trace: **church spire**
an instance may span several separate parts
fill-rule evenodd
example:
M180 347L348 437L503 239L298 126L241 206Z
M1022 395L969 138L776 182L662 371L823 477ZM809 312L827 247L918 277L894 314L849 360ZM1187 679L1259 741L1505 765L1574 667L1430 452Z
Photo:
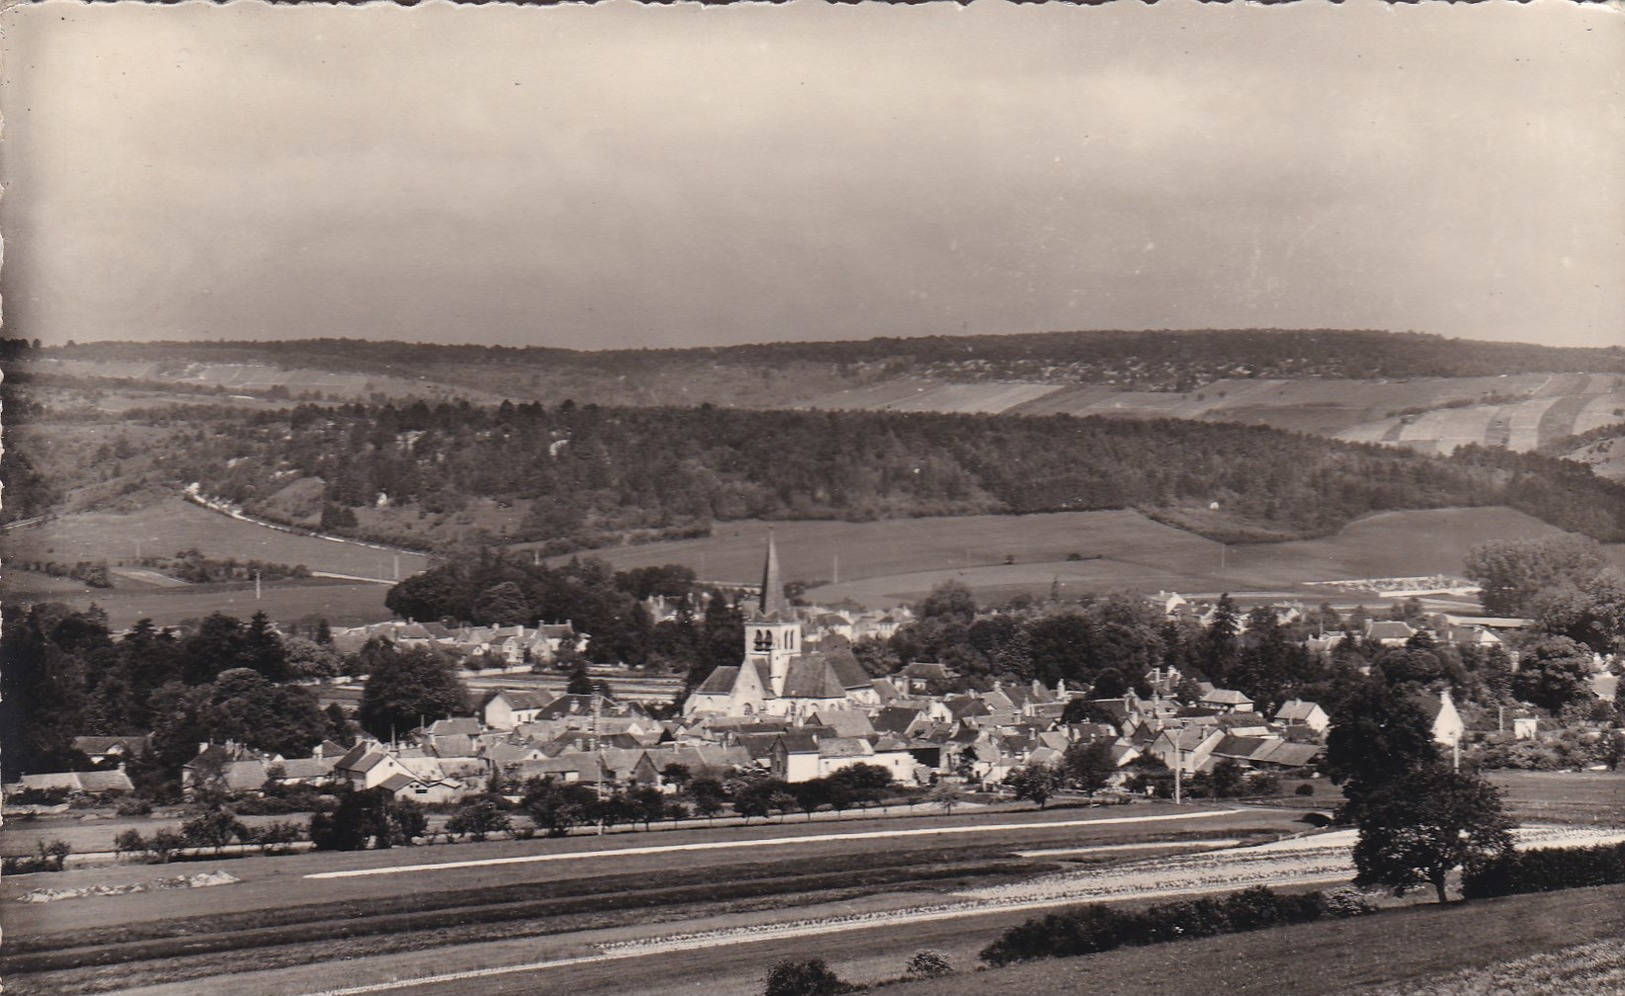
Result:
M773 532L770 526L768 534L768 540L762 587L759 602L761 616L770 617L782 611L783 607L783 585Z

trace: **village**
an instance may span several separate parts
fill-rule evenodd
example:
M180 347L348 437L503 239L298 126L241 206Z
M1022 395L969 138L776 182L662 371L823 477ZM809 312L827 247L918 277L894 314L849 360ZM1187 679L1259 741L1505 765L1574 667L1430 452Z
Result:
M840 772L864 766L872 785L860 802L956 798L974 790L1038 801L1071 791L1120 802L1155 796L1266 796L1278 793L1280 778L1299 779L1299 793L1311 796L1332 718L1319 703L1292 696L1268 709L1245 694L1159 665L1130 683L1104 675L1094 683L1000 680L978 690L943 662L913 660L887 676L870 675L849 649L853 637L889 636L914 617L911 609L845 613L788 603L771 537L760 583L746 617L739 666L718 666L683 698L675 681L619 669L581 667L563 690L559 670L592 638L569 623L468 628L404 621L333 630L335 650L357 650L378 639L457 662L472 686L473 714L430 717L385 739L365 733L309 744L308 756L286 756L232 741L202 743L180 774L187 797L242 803L271 794L311 800L341 788L374 790L440 811L500 795L514 805L538 782L589 789L600 799L641 792L647 818L651 789L667 801L653 803L658 818L715 817L727 796L737 816L767 815L746 788L755 780L780 787L778 809L789 811L797 785L841 782ZM117 798L135 791L124 763L149 747L149 737L79 736L73 742L94 770L29 773L8 790L8 807L42 812ZM1302 639L1308 653L1326 655L1344 640L1377 649L1444 644L1500 648L1509 620L1478 621L1437 614L1425 619L1365 619L1361 633L1311 632ZM1459 759L1468 731L1447 682L1416 690L1436 742ZM1220 607L1163 591L1144 599L1166 619L1210 628ZM1539 718L1500 711L1494 717L1500 739L1533 741L1541 734ZM1598 657L1590 686L1600 702L1613 702L1616 662ZM840 809L840 802L803 789L800 809ZM1283 624L1295 621L1303 606L1273 606ZM359 688L366 675L332 681L332 689ZM649 604L656 614L676 611L657 596Z

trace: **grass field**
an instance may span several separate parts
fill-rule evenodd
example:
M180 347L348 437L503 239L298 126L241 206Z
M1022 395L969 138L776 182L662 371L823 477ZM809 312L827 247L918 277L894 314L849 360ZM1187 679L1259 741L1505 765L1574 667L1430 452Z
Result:
M27 560L51 560L70 563L82 560L106 560L111 564L132 561L141 556L171 556L181 550L196 548L206 556L306 566L312 570L388 579L394 576L393 552L271 529L206 510L177 496L132 513L80 513L5 532L3 541L9 557ZM427 567L427 558L420 554L400 553L400 570L403 577Z
M590 941L645 937L706 923L731 925L915 906L935 895L1059 868L1054 860L1021 858L1017 849L1281 833L1295 828L1291 814L1264 810L1216 811L1212 817L1130 824L1063 825L1072 821L1198 813L1200 808L1147 804L1086 810L1010 811L803 823L797 820L753 827L478 844L350 854L319 854L186 863L185 872L224 870L242 880L228 887L92 897L24 907L0 905L7 937L8 992L91 992L119 985L207 975L214 980L170 991L303 992L333 984L337 979L290 966L325 965L363 949L397 964L479 964L480 955L462 947L505 937L530 938L526 950L573 950ZM157 866L125 864L6 879L7 895L43 886L59 889L143 881L174 872ZM450 868L433 872L310 881L312 872L431 862L455 862L540 853L602 855L581 860ZM692 842L724 845L712 850L637 855L628 847ZM251 980L222 980L220 955L227 950L237 971L265 969ZM764 848L737 847L735 842L789 837L792 842ZM825 839L831 831L872 833L862 839ZM900 848L896 830L926 830ZM357 964L349 975L376 978L377 968ZM973 832L940 835L948 827ZM349 941L334 939L339 924Z
M1487 777L1503 791L1507 809L1519 821L1625 826L1625 771L1548 772L1490 771Z
M264 610L275 622L290 623L308 616L324 617L334 626L357 625L385 620L392 616L383 603L390 586L381 584L311 580L262 584L261 598L256 599L252 582L184 586L180 588L104 589L92 590L77 586L73 590L35 591L10 590L8 585L0 585L0 591L9 603L44 601L60 602L82 609L94 604L106 611L110 626L119 630L147 617L160 626L174 625L218 611L243 619Z
M1272 544L1222 545L1128 511L915 519L870 523L816 521L775 523L772 527L786 578L819 583L808 596L827 604L849 598L861 604L881 606L916 601L943 580L960 579L992 603L1019 591L1045 596L1058 581L1064 595L1125 588L1203 593L1268 593L1348 604L1381 604L1378 598L1303 587L1303 582L1459 573L1467 550L1483 540L1554 535L1557 529L1505 507L1380 513L1358 520L1329 538ZM758 522L721 523L708 539L606 549L593 552L619 568L675 562L692 566L703 579L748 584L758 575L769 524ZM1625 546L1610 550L1615 562L1625 562Z
M1198 992L1221 992L1231 996L1268 996L1272 994L1371 994L1420 991L1435 980L1498 963L1583 944L1615 942L1625 927L1625 886L1606 887L1439 906L1431 903L1385 912L1373 917L1310 924L1217 938L1124 949L1086 957L1050 960L939 980L906 983L882 990L890 996L937 996L972 991L989 996L1041 993L1071 996L1146 996ZM838 957L829 961L839 971L846 967ZM1582 989L1547 989L1551 992L1592 992ZM1498 989L1469 989L1462 992L1506 992Z

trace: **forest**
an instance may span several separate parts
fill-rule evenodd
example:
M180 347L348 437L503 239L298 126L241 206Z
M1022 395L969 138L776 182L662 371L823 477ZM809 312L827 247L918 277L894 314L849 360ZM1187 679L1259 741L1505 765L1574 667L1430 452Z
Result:
M171 482L200 482L203 492L276 519L278 493L294 482L320 481L321 501L300 524L390 543L367 511L382 504L447 517L481 497L526 508L518 528L500 537L445 536L447 541L544 542L549 553L620 542L640 531L702 535L712 522L745 519L841 519L859 521L921 516L1139 508L1151 514L1218 503L1230 530L1216 540L1270 540L1327 534L1360 515L1396 509L1508 505L1562 528L1610 543L1625 538L1625 488L1563 459L1468 446L1445 458L1240 425L1169 420L797 411L746 412L706 406L679 409L609 408L564 404L317 406L215 419L183 427L175 444L153 451L156 470Z

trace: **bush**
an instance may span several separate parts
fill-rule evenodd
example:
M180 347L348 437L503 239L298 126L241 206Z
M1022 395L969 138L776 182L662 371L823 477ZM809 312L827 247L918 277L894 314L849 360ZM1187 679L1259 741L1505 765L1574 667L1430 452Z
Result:
M954 970L947 958L941 952L930 949L923 949L913 954L906 967L906 974L912 978L938 978L953 974Z
M1324 893L1325 906L1327 915L1338 918L1348 918L1376 913L1378 908L1364 892L1351 886L1346 886Z
M1331 904L1322 894L1282 895L1262 886L1235 893L1223 899L1207 898L1158 904L1136 913L1103 906L1078 907L1031 920L1008 929L979 954L982 960L996 967L1018 961L1049 957L1066 957L1098 953L1124 946L1153 944L1194 937L1205 937L1317 920L1331 913Z
M786 960L775 964L768 974L762 996L837 996L853 991L854 987L839 978L822 959L799 960Z
M72 850L70 845L60 840L55 840L48 844L42 841L37 842L37 854L33 856L20 855L6 856L0 863L0 874L24 874L40 872L60 872L64 870L66 860Z
M121 816L146 816L152 814L153 806L149 800L138 798L126 798L119 801L116 806L116 815Z
M1625 843L1573 848L1549 848L1511 852L1495 860L1466 870L1462 884L1464 898L1470 899L1625 883Z
M1306 782L1299 785L1294 791L1294 795L1307 797L1315 795L1315 788L1312 783Z

